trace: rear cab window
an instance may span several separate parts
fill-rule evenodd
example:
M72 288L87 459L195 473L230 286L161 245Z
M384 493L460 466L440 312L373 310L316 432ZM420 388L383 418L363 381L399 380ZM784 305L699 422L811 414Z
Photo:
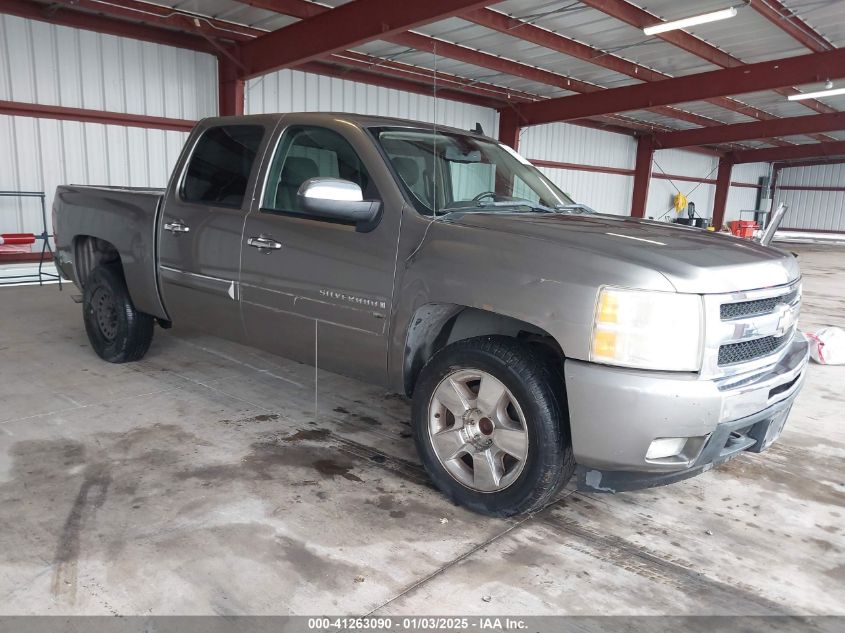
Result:
M259 147L266 131L263 125L228 125L210 128L202 133L189 160L179 195L183 201L214 206L241 208Z

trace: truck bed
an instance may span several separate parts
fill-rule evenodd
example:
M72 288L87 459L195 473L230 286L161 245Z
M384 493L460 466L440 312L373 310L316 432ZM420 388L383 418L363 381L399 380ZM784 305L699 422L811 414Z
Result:
M160 204L165 189L100 186L62 185L57 188L53 206L53 222L57 250L56 260L60 273L82 289L87 275L94 266L106 257L114 257L111 247L120 258L130 295L138 310L165 319L167 315L159 294L157 272L157 235Z

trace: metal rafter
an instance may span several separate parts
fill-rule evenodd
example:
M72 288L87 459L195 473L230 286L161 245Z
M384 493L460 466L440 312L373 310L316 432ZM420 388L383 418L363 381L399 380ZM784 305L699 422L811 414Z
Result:
M537 124L640 109L657 105L666 105L721 96L774 89L779 86L817 82L827 78L836 79L845 77L845 48L832 51L811 54L744 65L737 67L683 76L647 84L641 84L610 89L597 94L586 94L560 98L538 103L520 106L520 112L527 124Z
M311 61L297 66L297 70L363 83L430 96L432 95L432 87L430 83L397 78L376 72L371 72L337 65L323 61ZM437 90L438 97L492 108L501 107L501 101L447 88Z
M701 39L682 30L661 33L656 36L698 57L723 68L731 68L744 65L742 61ZM584 4L639 29L661 21L659 17L625 0L579 0ZM816 100L806 100L801 103L809 108L822 113L834 112L836 110ZM800 92L794 88L782 86L774 90L779 93L786 96ZM830 140L828 136L819 140Z
M407 32L380 39L388 42L431 53L443 57L489 69L498 72L575 92L584 93L601 91L602 87L519 62L493 55L454 43L413 32ZM330 11L331 9L302 0L239 0L244 4L300 18ZM657 113L700 125L720 125L721 122L676 108L656 107L651 110ZM639 125L630 125L631 129L655 131L659 127L638 121ZM628 125L636 119L620 118L613 125ZM791 145L789 143L775 139L771 143L777 145ZM741 111L736 107L730 107L736 111ZM460 17L465 17L466 11ZM655 72L655 77L661 76ZM747 110L751 106L744 106Z
M393 0L354 0L348 3L269 33L241 45L241 55L247 69L245 79L278 69L294 67L344 49L377 39L384 39L410 29L453 16L463 11L481 6L490 0L428 0L424 2L397 2Z
M676 148L697 145L705 145L756 139L777 135L797 135L845 130L845 111L829 114L818 114L764 121L741 123L712 128L703 128L655 134L656 145L660 148Z
M826 157L838 157L845 156L845 141L831 141L833 142L797 145L785 148L771 148L736 151L733 155L734 163L771 162Z
M0 12L24 18L75 28L90 30L165 45L213 54L217 51L205 38L178 30L172 30L140 23L73 10L65 10L61 7L51 9L51 6L30 0L0 0Z
M232 63L238 73L244 72L234 48L237 42L251 40L264 35L268 31L202 16L193 17L161 6L135 0L110 0L104 3L93 0L58 0L51 5L27 0L0 0L0 11L32 19L206 52L217 56L221 67L226 66L226 96L221 95L221 112L239 112L241 88L232 76ZM450 99L498 108L506 107L508 103L539 100L543 97L504 87L437 72L439 87L451 89L448 93ZM425 75L429 78L428 93L431 94L431 79L435 74L427 69L346 51L329 57L324 61L340 63L345 67L364 69L366 62L378 67L378 73L398 79L420 82ZM378 74L366 74L366 83L377 84ZM336 66L332 66L331 76L341 76ZM440 90L441 97L447 94Z
M512 36L630 77L645 82L652 82L670 78L672 76L564 36L560 34L488 8L483 8L463 13L460 17L466 20L507 35ZM728 110L757 118L775 118L770 114L726 97L720 97L708 100L714 104ZM675 108L664 107L656 110L662 114L704 126L722 126L723 122ZM769 142L785 145L792 144L773 139Z
M230 40L236 42L250 41L255 38L256 29L235 23L188 12L181 9L174 9L144 1L134 0L103 1L97 0L50 0L48 7L65 7L93 13L99 13L113 17L133 20L151 25L191 32L215 39Z
M0 0L0 10L30 18L197 50L217 55L223 65L228 65L227 76L232 74L232 62L237 70L243 68L227 41L241 42L264 35L266 31L205 16L188 14L137 0L57 0L51 6L29 0ZM332 76L356 80L375 85L387 85L429 95L434 71L420 67L345 51L330 56L320 64L309 64L309 70ZM501 109L521 101L542 100L546 97L443 73L437 73L440 96ZM516 70L510 64L548 74L544 77L560 87L588 91L599 91L600 87L464 47L408 32L408 43L414 36L427 40L424 49L437 50L443 57L443 49L467 51L473 62L487 63L495 69ZM570 122L629 135L637 131L649 133L671 131L668 127L650 123L615 114L609 114ZM332 9L300 0L253 0L247 4L290 12L303 17L324 14ZM227 112L240 112L242 107L241 86L232 81L225 99L221 93L221 105L225 100ZM701 116L696 122L702 124L711 120ZM654 110L671 115L667 107ZM368 72L367 63L378 72ZM491 93L489 101L485 99L485 91ZM686 113L692 118L700 115ZM425 77L425 84L418 82Z
M804 46L814 52L820 52L828 50L833 50L835 46L778 0L750 0L751 7L763 16Z

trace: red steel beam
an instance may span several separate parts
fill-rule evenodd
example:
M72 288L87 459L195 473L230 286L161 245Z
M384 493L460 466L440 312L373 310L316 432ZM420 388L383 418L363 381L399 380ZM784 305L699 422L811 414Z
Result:
M256 29L242 25L151 3L137 0L50 0L48 4L51 8L61 6L93 13L101 13L113 17L133 20L152 25L192 32L214 39L224 39L234 41L248 41L254 39Z
M731 68L744 65L742 61L697 37L682 30L676 30L659 34L656 36L698 57L723 68ZM639 29L662 21L659 17L624 0L583 0L582 3ZM828 113L836 110L816 100L806 100L801 103L809 108L822 113ZM785 96L799 92L793 88L781 86L774 89Z
M331 9L331 8L305 0L238 0L240 3L289 16L295 17L299 19L305 19L319 15Z
M733 166L733 162L731 156L725 156L719 160L714 199L714 206L712 220L712 225L718 229L723 226L727 200L731 184L731 174Z
M543 102L519 106L520 113L529 124L538 124L633 110L721 96L773 89L779 86L809 83L845 77L845 48L832 51L750 64L738 67L688 75L646 84L641 84L606 90L599 93L578 95L553 99Z
M408 37L385 38L390 42L429 52L503 73L578 92L588 92L597 90L598 86L573 80L567 77L508 60L458 45L417 34L403 34ZM538 36L536 43L634 77L656 80L670 77L664 74L561 36L548 40L541 34L550 32L533 26L527 35L520 31L519 36L527 40L532 34ZM239 0L244 4L281 13L302 19L331 10L326 7L302 0ZM463 12L460 17L480 24L504 32L513 26L528 25L523 22L494 11L480 9ZM727 98L719 98L711 100L717 105L756 119L777 118L763 111ZM700 125L719 125L717 121L676 108L654 108L656 112ZM772 139L770 143L777 145L792 145L788 142Z
M387 76L374 72L369 72L343 67L320 61L313 61L297 66L297 70L339 78L382 87L405 91L423 95L432 96L433 92L431 83L416 82ZM437 95L442 98L492 108L501 107L503 102L463 92L459 92L448 88L437 89Z
M388 38L391 42L470 64L552 86L579 93L605 94L607 90L602 87L519 62L496 56L460 45L411 32L407 32ZM654 132L660 126L653 126L640 121L633 129L644 129ZM671 113L662 108L645 108L675 117L679 110L672 109ZM521 125L531 124L525 119L521 119ZM614 114L618 110L612 109L607 114ZM546 99L537 103L545 103L553 99ZM582 122L585 117L577 117ZM699 125L702 121L696 121Z
M667 74L590 46L556 33L488 8L481 8L461 14L461 18L496 31L590 63L644 82L660 81L671 77ZM661 107L654 110L659 113L702 126L711 126L722 125L720 121L675 108ZM772 116L762 111L748 112L755 109L727 98L717 98L712 100L717 105L726 109L759 118Z
M265 31L209 18L198 18L199 26L185 14L173 15L172 9L134 0L121 0L122 6L111 3L101 3L94 0L76 0L58 0L63 6L56 11L47 11L48 6L29 0L0 0L0 10L24 17L115 35L197 50L216 55L221 65L227 65L231 60L221 52L222 41L215 39L211 36L222 32L227 40L231 32L236 32L235 40L244 41L264 35ZM398 78L419 81L425 76L431 83L435 74L440 87L452 89L449 99L500 108L513 101L534 101L542 97L460 77L346 51L328 59L348 66L364 68L366 62L379 63L378 72ZM220 112L239 112L239 107L228 105L241 103L242 86L230 77L231 85L220 87L228 91L220 97ZM298 0L290 0L279 4L299 7L302 15L326 12L328 8ZM463 99L460 91L488 97L487 101L476 98ZM72 9L83 7L108 14L112 17ZM367 83L376 84L376 75L366 75ZM330 75L339 76L336 68ZM391 87L398 84L383 82Z
M436 72L427 68L412 65L350 51L345 51L332 55L324 60L329 62L408 80L424 81L431 85L436 82L439 88L453 88L492 98L500 99L504 102L532 102L544 99L537 95L459 76L448 73Z
M27 103L11 101L0 101L0 114L4 115L64 120L153 129L169 130L186 132L191 130L196 122L192 120L170 118L106 111Z
M631 211L630 215L634 217L645 217L649 186L651 178L654 148L653 136L642 136L638 140L636 155Z
M631 169L610 167L597 165L551 161L539 159L529 159L532 164L538 167L543 167L567 170L584 171L588 172L627 176L634 176L635 170ZM677 181L692 182L713 185L717 184L717 179L704 178L668 173L661 173L652 173L652 178ZM760 189L760 184L737 181L731 181L729 186L736 187Z
M509 109L500 112L498 140L516 150L518 150L520 131L519 121L517 113Z
M392 43L431 53L441 57L452 59L543 84L581 93L600 91L601 87L549 71L449 42L419 34L407 32L383 39ZM328 12L330 8L300 0L240 0L244 4L300 18L304 18ZM633 130L653 131L661 128L630 120L630 124L621 119L610 122L579 120L577 124L620 133L631 134ZM655 110L670 117L677 113L678 117L702 125L706 122L717 123L707 118L677 110L659 109ZM543 100L541 96L534 95L534 100ZM630 128L625 131L620 125ZM341 55L349 55L349 50Z
M818 52L835 49L834 45L785 6L778 0L749 0L752 8L811 51Z
M845 157L841 158L826 158L803 160L793 161L786 163L780 163L775 165L775 168L786 168L799 167L818 166L836 164L841 164L845 163Z
M236 62L222 54L218 59L218 112L220 116L235 116L244 114L244 96L245 81L238 76L238 68Z
M845 141L834 141L830 142L798 145L785 148L771 148L736 151L733 156L735 163L768 162L784 161L823 157L838 157L845 156Z
M425 2L397 2L393 0L354 0L348 3L269 33L242 45L242 55L246 68L245 78L253 77L270 71L296 66L335 52L376 39L384 39L410 29L453 16L459 13L485 4L485 0L429 0Z
M794 135L845 130L845 111L829 114L818 114L763 121L726 125L719 127L694 129L655 134L656 147L664 149L724 143L764 138L771 136Z
M217 53L215 49L205 38L175 30L166 29L141 23L134 23L119 19L72 10L50 10L50 6L29 0L0 0L0 12L25 18L75 28L124 37L213 54Z
M602 87L539 68L442 40L410 32L395 35L389 38L390 42L444 57L486 68L488 69L571 91L584 93L602 91Z

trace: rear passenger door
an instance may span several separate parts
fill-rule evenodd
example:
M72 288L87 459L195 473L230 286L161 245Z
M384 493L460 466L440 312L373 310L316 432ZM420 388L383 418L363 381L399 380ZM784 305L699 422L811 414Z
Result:
M391 206L382 195L390 177L367 134L355 126L340 124L333 125L290 125L282 131L263 178L263 195L245 223L241 276L242 290L242 311L248 339L256 347L311 364L317 359L319 367L381 384L386 379L388 318L390 313L401 207ZM316 177L333 177L351 181L362 187L364 199L383 201L379 221L362 231L355 226L311 216L298 207L297 192L304 180ZM249 244L251 237L278 243L278 249L258 248Z
M273 127L273 120L258 120L209 125L195 131L186 149L187 160L181 162L181 172L174 175L165 201L159 228L159 276L164 304L172 321L179 327L195 328L235 340L244 338L239 306L238 280L242 231L246 213L252 199L258 165Z

